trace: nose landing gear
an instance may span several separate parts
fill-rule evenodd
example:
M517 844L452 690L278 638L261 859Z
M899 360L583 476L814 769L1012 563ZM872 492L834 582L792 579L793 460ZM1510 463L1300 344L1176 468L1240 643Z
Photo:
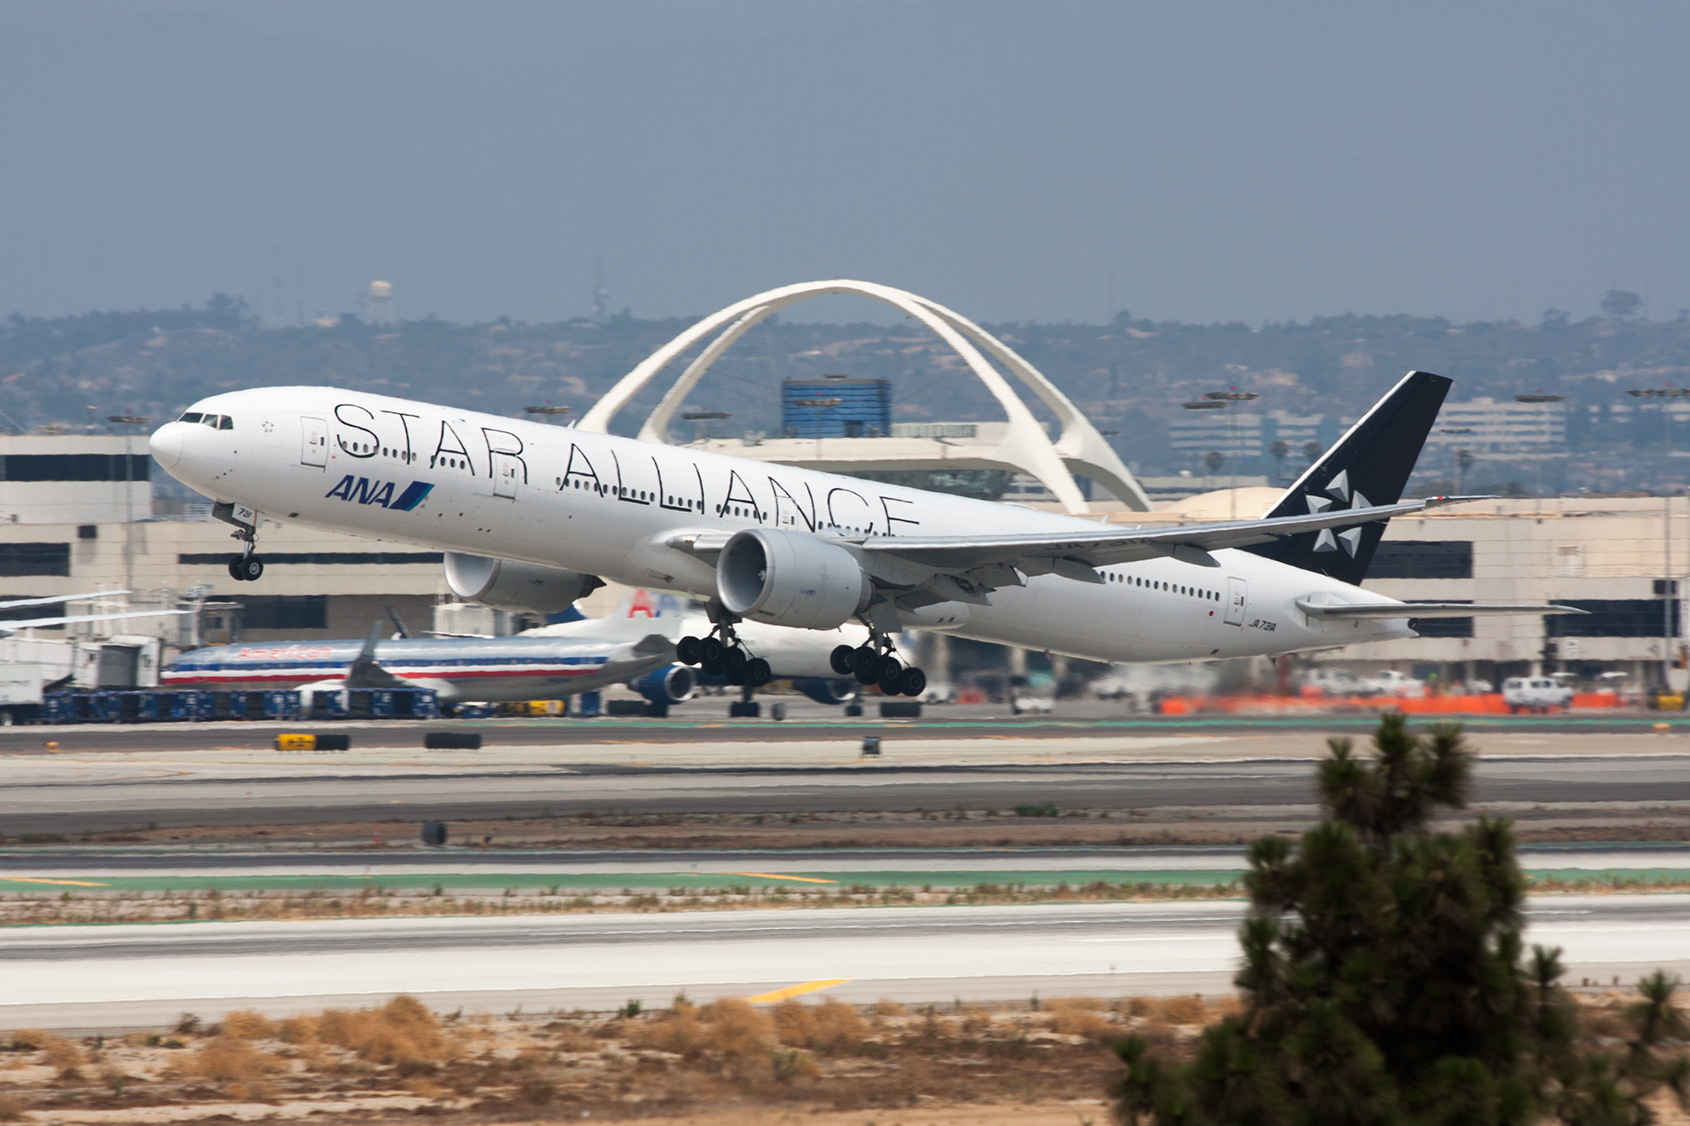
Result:
M244 582L255 581L262 577L264 570L264 561L255 554L256 540L256 528L241 526L232 536L243 540L244 548L241 554L231 557L228 564L228 572L233 580Z

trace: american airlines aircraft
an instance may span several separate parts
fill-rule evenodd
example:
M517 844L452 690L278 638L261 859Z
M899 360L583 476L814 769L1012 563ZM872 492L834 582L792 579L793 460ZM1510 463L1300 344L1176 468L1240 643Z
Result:
M214 500L245 548L229 562L232 577L256 582L264 571L256 546L262 515L317 528L420 544L479 559L490 595L572 600L605 579L707 596L714 625L705 638L682 638L676 656L757 685L773 675L769 663L744 646L735 626L742 621L829 631L856 620L870 631L866 642L833 650L833 669L893 693L920 695L926 676L896 658L894 637L903 629L927 629L1102 661L1151 663L1271 655L1363 641L1416 636L1412 619L1495 613L1577 613L1546 605L1404 604L1359 587L1388 520L1448 500L1398 500L1452 381L1412 371L1294 483L1266 518L1179 527L1136 528L330 387L269 387L210 396L151 435L150 450L166 471Z

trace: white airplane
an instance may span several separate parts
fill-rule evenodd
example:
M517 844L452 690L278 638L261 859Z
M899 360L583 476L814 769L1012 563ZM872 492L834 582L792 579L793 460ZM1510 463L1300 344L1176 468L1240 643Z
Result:
M1404 604L1359 587L1388 520L1450 499L1397 502L1452 381L1412 371L1294 483L1266 518L1170 528L1136 528L330 387L265 388L212 395L151 435L150 451L168 473L211 498L246 548L229 562L232 576L250 582L264 573L255 545L261 516L323 529L420 544L487 560L487 590L538 602L571 602L607 577L634 586L684 591L709 598L714 626L705 638L682 638L676 656L760 684L772 674L768 661L747 652L735 628L740 621L831 631L855 619L869 630L868 642L833 650L833 669L893 693L921 695L926 676L893 655L900 630L927 629L1107 662L1160 663L1274 654L1415 635L1412 619L1496 613L1577 613L1559 605Z

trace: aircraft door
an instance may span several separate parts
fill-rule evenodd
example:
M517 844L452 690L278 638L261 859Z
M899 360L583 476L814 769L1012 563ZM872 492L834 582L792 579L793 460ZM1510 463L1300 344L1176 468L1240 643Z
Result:
M522 476L522 464L515 459L495 455L493 459L493 487L495 496L512 499L516 498L516 487Z
M302 440L301 461L303 465L322 467L326 467L328 438L326 422L321 418L302 417Z
M1245 618L1247 601L1247 581L1242 578L1229 576L1227 580L1227 602L1224 619L1227 624L1242 626Z
M526 446L515 433L483 427L483 433L487 444L489 459L489 468L493 484L493 496L515 500L517 496L517 486L527 482L527 470L523 454Z

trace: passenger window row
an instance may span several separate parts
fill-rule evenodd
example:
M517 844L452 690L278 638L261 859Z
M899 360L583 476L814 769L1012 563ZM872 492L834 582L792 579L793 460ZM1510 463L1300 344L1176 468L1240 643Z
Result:
M1220 592L1201 588L1197 588L1155 580L1147 580L1140 576L1133 576L1115 572L1105 572L1106 581L1179 594L1209 601L1219 601L1221 597Z

